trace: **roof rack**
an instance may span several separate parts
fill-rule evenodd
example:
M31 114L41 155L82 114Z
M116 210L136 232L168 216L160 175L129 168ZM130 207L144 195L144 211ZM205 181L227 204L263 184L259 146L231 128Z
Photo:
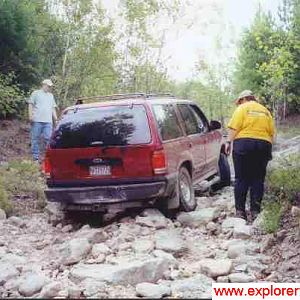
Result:
M175 96L170 93L152 93L150 94L146 94L146 98L162 97L175 98Z
M75 100L75 105L100 101L104 101L117 100L132 98L143 98L148 99L156 97L168 97L175 98L172 94L168 93L156 93L158 94L153 93L149 94L141 93L129 93L127 94L116 94L105 96L100 96L80 97L76 99Z

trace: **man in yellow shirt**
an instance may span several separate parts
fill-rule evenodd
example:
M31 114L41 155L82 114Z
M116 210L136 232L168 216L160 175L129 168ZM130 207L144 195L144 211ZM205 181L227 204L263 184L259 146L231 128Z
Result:
M250 190L250 197L251 201L250 206L250 221L254 220L260 211L261 202L264 192L264 183L268 161L272 158L272 145L275 132L274 124L272 116L268 109L259 104L251 91L247 90L241 93L235 101L237 107L228 125L229 134L226 146L226 153L230 155L232 142L233 144L233 157L235 173L235 186L234 190L235 198L236 216L247 219L246 209L245 207L248 190Z

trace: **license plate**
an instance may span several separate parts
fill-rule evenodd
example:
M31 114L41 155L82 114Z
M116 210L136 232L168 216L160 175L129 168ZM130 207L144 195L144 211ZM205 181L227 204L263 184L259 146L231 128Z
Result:
M102 166L90 166L89 168L89 172L91 176L107 176L111 175L111 167L109 166L104 166L100 165Z

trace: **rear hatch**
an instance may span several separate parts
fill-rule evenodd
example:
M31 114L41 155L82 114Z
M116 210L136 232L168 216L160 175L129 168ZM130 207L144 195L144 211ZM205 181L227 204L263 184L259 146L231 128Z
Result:
M133 105L117 105L93 107L82 107L69 110L62 118L56 128L51 140L46 156L47 163L50 167L48 184L50 183L59 185L64 184L79 185L105 184L116 181L141 180L146 177L151 177L153 174L152 163L152 156L154 148L152 141L146 108L143 104L135 104Z

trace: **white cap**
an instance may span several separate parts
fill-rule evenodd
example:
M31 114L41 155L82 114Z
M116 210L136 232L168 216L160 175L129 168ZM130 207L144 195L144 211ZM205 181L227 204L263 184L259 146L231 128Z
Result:
M53 85L53 83L50 79L46 79L42 81L43 86L44 85L48 85L50 87L54 86Z
M246 90L242 91L239 95L238 98L234 100L237 105L241 99L250 97L254 99L255 99L253 92L250 90Z

